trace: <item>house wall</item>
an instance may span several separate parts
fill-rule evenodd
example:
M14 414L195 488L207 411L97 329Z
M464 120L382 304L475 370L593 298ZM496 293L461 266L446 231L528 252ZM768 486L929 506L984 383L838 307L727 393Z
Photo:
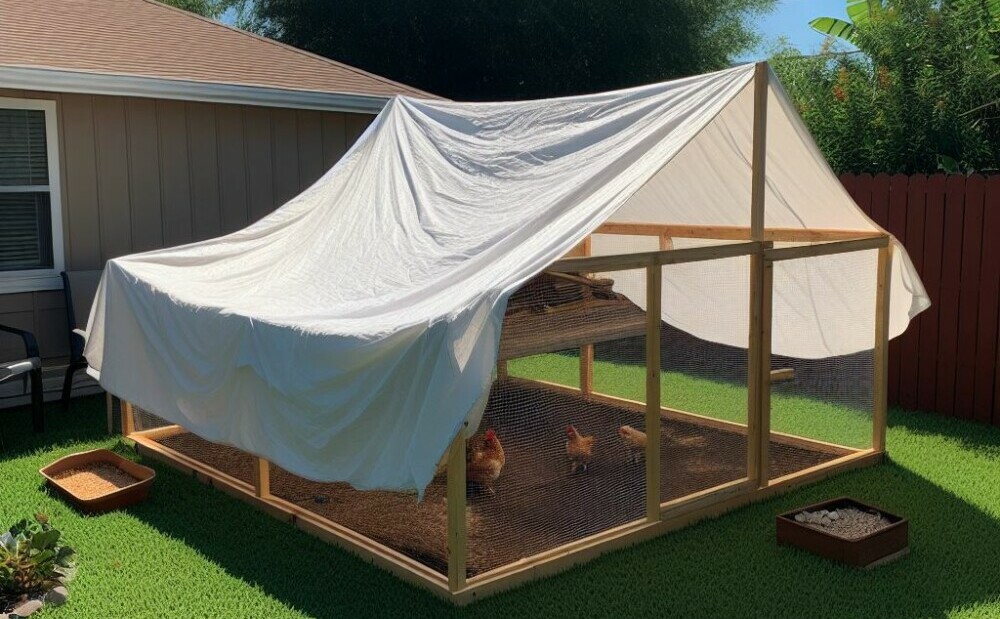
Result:
M108 258L210 238L243 228L304 190L337 161L370 123L369 115L136 98L49 93L0 89L0 97L53 99L57 102L63 221L66 271L101 270ZM68 356L68 340L62 291L42 291L0 295L0 323L34 331L46 362L56 363ZM23 356L19 340L3 336L0 340L0 360Z

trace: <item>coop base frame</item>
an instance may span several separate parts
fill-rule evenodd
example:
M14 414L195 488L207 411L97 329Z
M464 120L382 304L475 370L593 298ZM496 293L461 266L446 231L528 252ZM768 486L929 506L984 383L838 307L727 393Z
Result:
M862 449L798 472L769 480L766 486L759 487L747 477L661 504L659 521L637 520L469 578L462 588L451 590L448 577L378 542L269 493L266 488L242 481L157 442L156 440L188 431L178 424L137 432L131 428L132 406L127 402L122 402L123 435L133 441L139 455L162 462L300 529L337 546L391 573L409 583L425 588L441 598L461 606L516 586L569 569L608 552L627 547L734 509L846 471L879 463L885 452L873 449ZM720 423L692 413L663 408L664 416L682 415L687 422ZM590 395L620 404L631 402L598 393ZM561 387L537 381L530 381L546 388ZM830 444L817 442L811 446L819 448ZM814 442L800 437L793 437L798 441Z

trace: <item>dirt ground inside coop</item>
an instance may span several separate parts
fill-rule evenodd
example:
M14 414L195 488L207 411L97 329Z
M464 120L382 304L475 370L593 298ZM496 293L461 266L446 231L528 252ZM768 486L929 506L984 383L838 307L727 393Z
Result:
M644 517L644 466L629 462L616 429L627 423L641 429L644 416L631 409L585 400L582 396L531 386L522 381L510 380L495 383L480 430L494 428L503 446L507 461L491 495L486 489L470 484L467 497L468 575L475 575ZM343 483L314 483L272 466L271 494L355 531L445 574L447 547L446 475L439 475L428 488L424 500L418 503L415 494L377 491L360 492ZM661 502L675 499L745 477L747 452L746 435L673 419L662 419ZM187 433L158 439L161 444L248 483L252 483L253 456L233 448L214 444ZM770 451L772 477L784 475L834 459L843 454L813 450L772 441ZM596 438L593 457L587 470L572 473L565 452L565 428L570 424Z

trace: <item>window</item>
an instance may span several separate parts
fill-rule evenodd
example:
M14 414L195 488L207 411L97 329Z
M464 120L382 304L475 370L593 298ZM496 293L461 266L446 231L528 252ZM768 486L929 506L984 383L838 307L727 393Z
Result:
M63 268L62 235L55 107L54 101L0 98L0 293L59 288L58 274Z

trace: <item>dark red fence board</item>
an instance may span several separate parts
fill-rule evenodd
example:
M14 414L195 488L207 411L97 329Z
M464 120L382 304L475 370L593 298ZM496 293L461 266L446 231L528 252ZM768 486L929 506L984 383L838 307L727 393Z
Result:
M944 230L945 176L938 174L928 178L926 198L923 270L920 274L927 293L931 300L931 306L918 316L920 336L920 352L918 362L918 409L928 411L935 410L937 397L937 353L939 336L940 288Z
M913 320L907 331L891 342L889 357L889 404L1000 425L1000 176L963 175L859 175L841 174L840 181L866 214L904 244L933 304Z
M973 418L974 384L974 368L978 338L978 323L981 255L983 240L983 204L984 178L979 175L972 175L966 180L964 200L964 211L962 257L959 286L960 290L955 389L955 414L963 418Z
M997 338L1000 319L1000 176L995 176L984 182L984 208L983 213L981 269L979 276L979 305L977 347L973 370L975 378L973 412L973 418L980 422L1000 424L1000 416L994 415L994 396L997 367Z
M927 178L923 175L916 175L909 178L905 206L903 213L905 224L905 236L898 237L905 246L912 262L919 273L923 270ZM920 324L914 324L901 335L895 344L890 346L890 351L898 350L900 358L898 382L898 404L906 409L916 409L918 405L919 364Z

